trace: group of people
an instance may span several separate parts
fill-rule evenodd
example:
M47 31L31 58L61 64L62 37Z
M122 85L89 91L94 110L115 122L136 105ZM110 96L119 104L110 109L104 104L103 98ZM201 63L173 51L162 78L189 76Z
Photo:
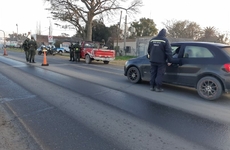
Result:
M169 66L173 63L181 64L181 60L177 58L173 58L172 49L170 44L167 38L166 37L166 30L162 29L158 34L157 36L152 38L149 42L148 49L148 55L151 66L150 72L151 72L150 86L151 86L150 90L159 92L163 92L162 83L166 68L167 64ZM37 44L33 36L31 39L27 38L23 43L23 47L25 52L26 57L26 61L31 63L35 63L34 59L36 54ZM71 43L69 47L70 51L70 60L68 61L75 61L80 62L80 46L78 41L76 44Z
M169 67L172 63L177 64L181 64L181 60L178 58L173 58L172 49L170 44L167 38L166 37L166 30L164 29L162 29L158 34L157 36L152 38L149 42L148 49L148 57L151 64L151 68L150 70L151 74L150 85L150 90L158 92L163 92L162 83L166 69L167 64Z
M69 47L70 51L70 60L68 61L73 61L80 62L80 46L78 41L76 44L73 44L72 41Z
M37 42L35 40L33 36L32 35L31 39L29 38L25 38L27 39L23 42L22 46L24 50L26 59L26 61L31 63L35 63L35 58L37 46Z
M31 63L35 63L35 58L37 46L37 42L35 41L34 37L31 37L31 40L30 38L26 38L22 45L23 48L25 53L26 61ZM75 61L80 62L80 46L78 41L76 44L71 43L70 47L69 45L70 53L70 61ZM43 42L41 48L45 47L44 43Z

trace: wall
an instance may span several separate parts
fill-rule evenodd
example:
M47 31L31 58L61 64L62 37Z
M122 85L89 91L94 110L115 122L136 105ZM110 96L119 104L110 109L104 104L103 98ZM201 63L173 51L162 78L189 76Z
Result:
M130 46L131 48L131 49L130 53L125 53L124 50L124 42L123 40L119 40L118 43L119 49L120 47L120 51L122 51L122 55L139 56L143 56L147 54L147 50L149 41L151 40L152 36L150 38L150 36L148 37L139 37L135 39L127 39L126 42L126 46ZM168 37L168 39L170 43L174 42L183 41L193 41L193 39L179 38L174 38ZM116 47L116 42L114 44ZM117 55L119 55L118 53Z

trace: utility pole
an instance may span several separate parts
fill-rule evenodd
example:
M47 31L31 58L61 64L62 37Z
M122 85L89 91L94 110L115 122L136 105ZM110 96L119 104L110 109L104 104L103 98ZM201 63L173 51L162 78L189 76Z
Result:
M17 36L18 34L18 24L16 24L17 28Z
M118 45L119 35L120 27L122 15L122 10L120 16L120 21L118 22L117 33L117 47L118 49Z
M51 34L51 30L49 25L49 37Z
M16 24L17 28L17 42L18 40L18 24Z
M126 32L127 28L126 30L127 26L127 9L126 11L125 19L125 23L124 36L124 49L126 55Z

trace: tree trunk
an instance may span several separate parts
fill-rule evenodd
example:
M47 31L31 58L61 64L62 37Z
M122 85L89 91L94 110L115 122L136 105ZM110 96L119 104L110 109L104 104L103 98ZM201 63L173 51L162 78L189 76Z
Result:
M92 41L92 29L93 15L92 16L89 12L88 16L88 20L86 24L86 32L87 30L86 36L86 40L91 41Z

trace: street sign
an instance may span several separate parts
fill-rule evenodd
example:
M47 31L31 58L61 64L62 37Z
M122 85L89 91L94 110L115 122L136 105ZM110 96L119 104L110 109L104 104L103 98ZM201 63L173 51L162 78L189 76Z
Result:
M53 43L53 36L48 36L48 41L49 43Z

